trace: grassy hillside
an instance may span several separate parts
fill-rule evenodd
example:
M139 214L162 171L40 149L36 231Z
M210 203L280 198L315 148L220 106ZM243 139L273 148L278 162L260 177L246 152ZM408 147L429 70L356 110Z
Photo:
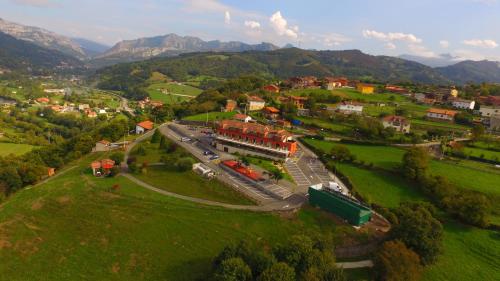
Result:
M99 70L97 74L101 80L100 87L115 90L133 87L141 84L149 80L153 73L157 72L179 81L187 81L189 77L197 75L204 75L222 78L233 78L245 75L255 75L266 78L275 78L284 79L294 76L314 75L319 77L335 75L342 75L354 79L368 79L391 82L413 82L443 84L449 84L448 80L435 70L421 64L392 57L367 55L357 50L337 51L315 51L290 48L266 52L222 53L202 53L186 54L175 57L161 58L140 62L116 65Z
M0 275L12 281L19 280L197 280L206 276L210 268L211 259L228 243L242 239L262 242L269 245L285 240L294 233L309 233L315 231L341 233L354 233L353 228L346 226L338 226L326 216L314 210L307 209L299 212L298 216L283 218L275 214L230 210L194 204L156 194L139 187L122 177L103 179L98 179L83 171L94 156L82 160L78 167L42 185L21 191L0 206ZM119 184L121 188L115 192L110 189L114 184Z
M0 143L0 156L5 156L11 154L17 155L21 155L32 150L33 146L25 144L4 143Z

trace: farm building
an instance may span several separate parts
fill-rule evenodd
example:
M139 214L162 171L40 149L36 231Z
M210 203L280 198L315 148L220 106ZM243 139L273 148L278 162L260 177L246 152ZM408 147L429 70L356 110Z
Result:
M154 125L154 123L148 120L146 121L141 122L136 125L136 134L142 134L153 129Z
M261 98L257 96L250 96L248 97L247 110L250 111L257 111L262 110L265 106L265 101Z
M207 166L201 163L195 163L194 165L193 163L192 169L194 172L206 178L213 178L215 175L214 171L213 171Z
M338 192L324 188L322 184L309 186L309 203L313 206L319 207L324 210L332 213L346 220L351 224L356 226L360 226L366 223L371 219L372 213L371 209L352 199Z
M356 88L360 93L365 94L373 94L375 90L375 89L374 85L361 83L358 83L356 86Z
M444 109L432 108L428 110L426 116L431 119L440 120L453 121L454 118L457 113L456 111L448 110Z

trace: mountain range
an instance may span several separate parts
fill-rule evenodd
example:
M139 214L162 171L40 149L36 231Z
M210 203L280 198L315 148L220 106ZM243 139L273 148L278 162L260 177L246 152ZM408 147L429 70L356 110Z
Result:
M143 64L155 66L160 63L174 67L166 72L184 73L188 69L180 63L189 63L191 72L206 72L207 65L197 65L201 61L210 64L216 63L216 69L211 71L225 77L234 75L234 69L241 69L240 74L248 74L251 68L256 74L273 75L280 78L297 75L343 75L353 78L370 78L382 81L393 82L410 81L424 83L462 84L469 82L500 82L500 62L484 61L465 61L457 63L457 59L447 53L431 59L402 54L399 58L384 56L371 56L356 50L338 51L325 51L303 50L288 46L281 48L269 43L249 44L235 41L225 42L216 40L206 41L196 37L172 34L122 41L111 47L82 38L71 38L40 28L14 23L0 19L0 31L12 37L2 36L0 40L6 40L7 46L22 45L23 54L12 49L0 50L2 57L0 63L9 61L9 66L0 64L0 67L20 67L24 69L26 65L36 68L48 67L39 58L47 58L47 53L38 48L52 51L54 58L49 60L52 65L69 65L73 67L84 64L95 69L120 63L149 60ZM230 60L213 61L208 53L219 53ZM189 53L201 53L198 55L185 56ZM12 55L7 61L6 54ZM20 40L14 43L12 39ZM69 58L77 59L79 63Z

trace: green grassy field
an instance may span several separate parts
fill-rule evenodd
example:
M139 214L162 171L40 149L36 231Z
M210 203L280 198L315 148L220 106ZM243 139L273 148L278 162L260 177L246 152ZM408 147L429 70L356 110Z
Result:
M475 147L471 147L467 146L465 147L464 148L464 153L467 155L477 157L481 157L481 154L484 158L485 159L497 161L500 161L500 152L498 151L491 150Z
M209 122L226 119L232 118L236 113L237 112L209 112L208 115L208 120ZM201 113L203 114L199 114L185 117L183 120L194 121L206 121L207 119L207 114L205 113Z
M0 156L5 156L11 154L17 155L21 155L32 150L35 147L30 145L24 144L4 143L0 143Z
M334 231L335 238L345 234L357 237L352 227L337 225L324 214L313 209L302 210L295 216L283 218L276 214L238 211L200 205L160 195L137 186L123 177L111 178L96 178L83 171L90 161L98 156L94 155L83 160L80 166L35 188L22 190L0 205L0 276L8 277L9 281L26 280L203 280L209 272L212 258L227 244L241 240L258 241L270 246L284 241L293 234ZM110 190L115 183L120 185L120 190Z
M313 125L333 132L339 134L347 134L351 129L352 128L350 124L334 122L330 122L328 121L315 118L307 117L296 117L295 119L302 121L304 125L309 125L309 126Z
M250 163L263 169L270 172L274 170L278 170L278 169L273 163L273 161L250 156L246 156ZM288 181L293 183L294 182L292 177L285 171L283 173L284 179Z
M352 99L359 100L366 102L391 102L389 101L398 102L403 102L408 100L408 98L400 94L386 93L363 94L354 89L342 88L344 89L336 89L332 91L334 95L335 94Z
M245 197L241 194L230 187L223 184L215 179L211 180L207 180L191 171L181 172L168 170L160 166L158 167L149 167L146 174L139 173L133 176L135 176L143 181L161 189L183 195L225 203L244 205L253 205L253 202Z
M444 252L439 258L436 264L426 268L423 280L433 281L438 280L498 280L500 276L500 237L498 232L463 226L455 222L450 221L445 223L444 242ZM340 164L339 169L350 178L358 192L374 203L387 207L393 207L406 200L420 200L424 197L411 188L404 182L393 176L360 168L347 164ZM357 150L364 153L357 156L372 160L375 165L393 166L394 161L398 158L400 149L388 147L385 157L376 146L374 150L379 157L374 157L371 153L367 153L366 148L362 147ZM308 142L328 151L332 147L331 143L322 141L308 140ZM450 172L457 176L462 170L453 170L453 165L447 168L447 176L451 179ZM467 181L474 183L480 177L476 176L473 180ZM378 161L374 158L385 158ZM434 160L430 166L436 165ZM441 172L446 173L446 169Z
M167 104L177 103L188 100L199 95L202 91L201 89L188 85L172 83L155 83L148 86L146 90L150 95L152 100L162 101ZM162 90L166 90L169 94L162 93Z

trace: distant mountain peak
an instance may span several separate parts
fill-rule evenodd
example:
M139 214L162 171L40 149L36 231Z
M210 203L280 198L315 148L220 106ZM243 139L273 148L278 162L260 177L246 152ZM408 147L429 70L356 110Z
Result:
M110 49L96 58L98 60L105 61L107 64L119 62L133 61L142 60L154 57L163 56L173 56L185 53L200 52L232 52L255 51L272 51L280 48L270 43L263 42L259 44L249 44L237 41L231 41L227 42L216 40L205 41L197 37L189 36L181 36L174 33L170 33L164 35L152 37L146 37L133 40L125 40L117 43Z

